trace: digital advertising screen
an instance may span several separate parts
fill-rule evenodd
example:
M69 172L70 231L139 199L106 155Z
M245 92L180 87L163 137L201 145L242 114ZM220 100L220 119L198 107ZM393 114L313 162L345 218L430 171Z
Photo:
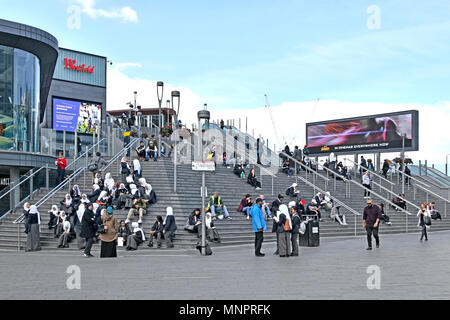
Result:
M77 132L80 134L88 134L92 135L101 124L101 120L102 108L101 104L54 98L53 101L53 129L58 131Z
M360 153L361 151L382 152L388 152L397 151L403 148L403 136L405 135L404 143L405 151L418 151L418 111L409 111L377 115L347 119L336 120L306 124L306 130L307 144L311 154L321 154L333 152L338 153Z

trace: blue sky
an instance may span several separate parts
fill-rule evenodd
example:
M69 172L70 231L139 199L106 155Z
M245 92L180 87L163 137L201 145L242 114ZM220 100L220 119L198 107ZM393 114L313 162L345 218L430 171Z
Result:
M450 1L376 0L333 1L271 0L222 1L90 0L2 0L1 18L28 24L44 29L57 37L62 47L104 55L116 63L136 63L142 67L122 69L129 77L153 80L162 80L176 86L186 87L219 109L253 109L264 106L264 93L269 93L273 106L290 101L335 100L353 102L367 102L432 104L449 100L450 66ZM85 4L94 10L101 9L107 11L128 7L136 13L137 21L133 21L83 13L79 31L67 28L68 6ZM366 24L370 16L366 11L370 5L377 5L381 11L381 29L370 30Z

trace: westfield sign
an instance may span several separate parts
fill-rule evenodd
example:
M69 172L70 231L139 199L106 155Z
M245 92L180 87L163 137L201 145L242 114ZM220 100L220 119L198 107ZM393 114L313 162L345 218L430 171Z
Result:
M76 60L68 59L66 58L64 59L65 63L65 69L70 69L75 71L93 74L95 66L89 66L87 68L85 64L76 66Z

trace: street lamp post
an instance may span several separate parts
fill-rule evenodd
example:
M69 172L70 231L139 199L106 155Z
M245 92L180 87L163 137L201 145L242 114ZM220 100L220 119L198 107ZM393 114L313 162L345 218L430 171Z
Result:
M172 101L168 100L166 102L167 115L167 119L166 121L168 126L170 126L170 114L171 102Z
M445 173L448 177L448 157L450 154L448 154L447 153L446 158Z
M159 117L158 121L159 131L160 131L158 135L158 156L160 159L161 155L161 128L162 128L161 124L161 120L162 114L161 112L164 89L164 83L160 81L158 82L157 83L157 93L159 105Z
M402 154L401 158L402 168L402 194L404 194L405 190L405 166L406 168L405 161L405 142L406 134L403 134L402 137Z
M177 144L179 137L177 130L178 112L175 116L175 125L176 125L173 132L174 132L175 136L174 148L173 152L174 156L174 192L176 192L177 188ZM179 91L174 91L171 93L172 101L172 111L177 103L177 107L179 111L180 105L180 100L181 96Z

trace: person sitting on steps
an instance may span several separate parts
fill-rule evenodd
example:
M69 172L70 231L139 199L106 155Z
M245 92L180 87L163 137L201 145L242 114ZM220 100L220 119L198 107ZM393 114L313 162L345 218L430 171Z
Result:
M221 198L218 194L219 193L215 192L214 195L209 198L208 206L207 208L208 212L211 212L212 216L213 219L217 219L216 214L216 212L219 219L224 215L225 219L232 220L227 209L226 205L224 205Z

